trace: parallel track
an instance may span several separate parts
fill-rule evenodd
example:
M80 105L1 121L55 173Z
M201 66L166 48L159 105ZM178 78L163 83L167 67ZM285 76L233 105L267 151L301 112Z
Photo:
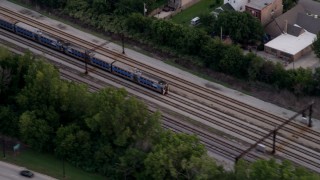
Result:
M102 77L105 77L106 79L110 79L110 77L113 82L116 82L132 89L132 87L135 91L140 92L156 99L159 101L165 102L170 105L177 108L201 118L204 119L208 120L213 123L222 126L216 121L214 121L210 118L199 114L199 113L192 111L189 109L182 108L179 104L175 103L178 102L185 104L194 106L190 108L198 109L196 110L201 111L203 111L202 110L192 104L185 102L182 100L171 95L169 100L163 100L162 96L156 95L153 93L144 89L133 87L131 82L123 82L109 76L106 76L104 72L100 72L98 69L95 73ZM35 47L34 43L22 42L17 38L13 36L11 37L10 33L5 36L9 36L10 38L20 42L26 44L30 47L41 49L41 51L52 56L54 56L69 63L71 63L67 59L60 55L59 54L61 53L52 53L52 51L48 51L47 48L42 47L39 45L40 47ZM224 120L241 127L242 125L242 128L247 129L247 131L255 132L256 134L263 135L263 133L251 128L248 128L241 124L236 124L228 119L224 117L218 117L221 118L225 118ZM300 160L301 161L305 161L305 159L300 156L293 153L282 152L292 157L294 157ZM243 136L251 139L255 141L258 139L256 138L251 137L251 135L243 132L237 132L235 133L239 133ZM81 68L82 66L83 65L79 65L79 61L76 61L72 63L72 64ZM310 163L319 168L319 164L308 161L308 163ZM231 130L229 131L234 131L234 129L225 125L224 128ZM211 112L207 112L208 115L213 116L217 116ZM266 144L270 147L272 147L270 143ZM92 70L96 69L90 66L91 70ZM278 143L284 143L279 140L278 139ZM241 150L237 151L241 153ZM313 158L317 159L317 156ZM293 148L296 149L297 151L297 148ZM170 102L173 101L175 102ZM196 133L199 134L201 133Z
M233 111L243 114L247 116L265 123L273 127L281 124L287 120L280 117L269 113L254 107L211 90L187 81L183 79L174 76L165 72L144 64L140 62L128 57L108 49L102 49L96 51L111 58L116 60L121 61L130 65L138 66L147 71L154 74L156 73L158 77L165 79L170 85L194 95L211 101L212 102L220 105ZM73 42L73 43L88 49L90 49L98 45L69 34L65 32L39 22L33 19L7 9L0 7L0 13L4 14L11 17L19 20L53 34L62 39L69 42ZM304 139L312 142L316 144L320 144L320 133L311 129L295 123L290 123L282 129L296 136L299 136ZM271 122L276 121L278 122Z

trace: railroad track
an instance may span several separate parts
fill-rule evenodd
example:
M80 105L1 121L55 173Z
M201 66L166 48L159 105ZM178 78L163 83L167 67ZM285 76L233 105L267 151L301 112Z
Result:
M244 115L250 118L255 119L266 124L266 126L273 127L277 126L286 121L286 119L269 113L221 94L212 90L203 87L174 76L170 74L152 67L139 62L133 59L108 49L100 49L96 51L115 60L121 61L130 65L142 67L141 69L143 69L161 78L166 80L170 85L201 98L210 101L227 109ZM0 7L0 13L4 14L11 17L19 20L53 34L62 39L69 42L73 42L73 43L88 49L90 49L98 45L87 41L74 36L50 26L44 24L13 11ZM320 133L309 128L305 128L305 127L299 124L293 122L281 129L292 134L290 135L302 137L298 141L303 144L305 140L312 142L312 145L320 145L320 138L319 140Z
M89 66L90 69L100 76L109 79L113 82L115 82L134 89L134 91L140 92L156 99L181 110L189 113L201 118L209 121L217 125L222 126L230 131L235 131L234 128L226 125L222 125L221 122L213 121L211 116L215 116L217 120L223 118L223 121L229 121L229 123L247 130L248 131L253 132L259 136L257 137L252 137L252 135L244 132L238 131L237 133L254 141L257 141L258 137L264 135L265 133L258 131L253 128L248 128L244 125L240 123L236 124L230 119L226 118L222 116L217 116L212 112L202 111L203 107L198 107L194 105L184 101L172 95L166 99L159 95L155 93L142 88L133 87L131 82L126 81L121 79L121 80L107 76L106 77L106 72L102 71L91 66ZM57 53L50 51L46 48L42 46L32 42L33 43L27 42L23 42L17 38L12 35L13 34L5 31L2 33L7 33L6 37L7 36L14 40L19 41L24 44L27 44L27 46L39 49L40 48L42 52L58 58L69 63L67 59ZM298 155L293 153L289 153L283 150L282 150L284 154L294 157L300 161L308 162L312 164L319 169L319 163L315 162L313 164L312 158L318 160L316 156L309 158L305 159ZM81 67L84 65L80 65L78 60L70 62L75 66ZM206 116L196 112L191 109L196 109L201 112L205 112ZM190 106L191 110L180 106L183 104ZM288 143L281 140L277 140L279 144ZM266 144L270 147L273 145L269 142ZM300 149L293 146L293 149ZM27 41L23 37L22 40ZM180 104L175 103L180 101ZM207 143L206 146L210 147ZM243 151L239 150L238 153ZM38 45L40 47L34 47ZM204 136L203 134L199 137ZM88 81L84 83L88 83ZM199 134L201 133L196 133Z
M245 149L241 149L237 146L231 144L221 138L216 138L213 136L209 135L198 129L186 124L182 125L182 123L175 120L169 117L164 114L163 113L161 117L163 124L161 125L165 128L170 129L176 132L185 132L191 134L197 134L201 138L201 142L207 147L210 152L216 153L230 160L234 160L238 153L242 152ZM105 82L99 81L99 84L102 83L104 84L99 86L91 80L83 77L79 77L76 75L71 75L70 71L74 71L73 69L66 66L60 63L56 62L52 62L55 66L60 68L60 76L62 79L69 80L74 82L87 84L91 92L99 91L102 88L106 86L113 86ZM38 49L46 54L57 58L76 66L81 67L79 60L71 61L58 53L52 51L52 50L24 39L22 38L18 38L13 35L12 34L0 29L0 32L7 37L22 44L24 44L31 48ZM246 160L254 161L260 157L251 153ZM119 80L115 78L112 78L111 81L121 84L125 85L127 82L121 83L120 81L125 81L127 80ZM28 50L15 46L17 47L13 47L18 51L26 52ZM7 41L0 38L0 42L3 43ZM90 66L92 72L95 68ZM156 111L149 110L149 111L153 113ZM10 43L4 43L9 46ZM184 131L180 129L187 129ZM135 91L139 91L136 88ZM224 146L224 149L220 148Z

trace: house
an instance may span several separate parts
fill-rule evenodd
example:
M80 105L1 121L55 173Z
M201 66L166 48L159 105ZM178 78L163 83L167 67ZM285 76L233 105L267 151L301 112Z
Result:
M252 15L260 20L261 24L264 26L283 13L283 9L282 0L224 0L224 4L230 4L233 8L235 10L240 12L244 12L245 11Z
M284 29L284 33L281 34L281 35L265 44L265 52L269 53L281 58L289 61L290 62L295 61L305 54L306 54L312 51L312 47L311 46L313 42L316 38L316 34L311 33L306 30L298 25L297 24L291 25L293 24L286 24Z
M257 18L259 19L262 25L263 26L264 26L270 22L275 18L279 16L283 13L283 9L282 0L249 0L247 4L245 6L245 11Z
M273 38L274 38L280 35L284 32L285 26L286 23L291 24L296 24L308 31L314 34L317 34L320 30L320 12L318 11L310 11L310 9L308 9L304 8L301 4L298 4L287 12L276 18L270 23L265 27L265 32L271 36ZM319 10L320 8L320 2L319 4Z
M265 32L275 39L265 44L265 52L273 54L285 59L292 61L296 60L303 55L308 53L312 50L311 46L313 42L316 38L316 34L320 32L320 12L317 10L320 9L320 3L314 4L313 8L310 7L306 8L300 3L285 13L276 18L270 23L265 27Z

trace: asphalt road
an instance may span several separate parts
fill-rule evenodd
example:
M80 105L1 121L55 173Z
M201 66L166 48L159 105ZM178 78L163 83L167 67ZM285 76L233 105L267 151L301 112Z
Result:
M40 180L54 180L54 178L41 174L31 171L34 173L34 177L32 178L24 177L19 174L21 170L25 169L25 168L14 165L1 161L0 162L0 180L21 180L25 179Z

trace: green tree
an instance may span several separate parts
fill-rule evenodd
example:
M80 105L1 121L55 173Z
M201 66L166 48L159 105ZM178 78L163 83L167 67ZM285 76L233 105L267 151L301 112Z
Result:
M252 179L252 180L256 179L267 180L271 179L276 180L282 180L301 179L306 179L315 180L320 178L320 176L313 173L309 171L307 171L303 168L294 167L291 163L287 161L279 162L279 163L274 160L275 159L271 159L269 160L259 160L250 165L250 166L247 171L248 173L249 178L247 179Z
M207 162L202 160L206 158L204 156L206 151L204 147L195 136L191 136L183 134L174 134L168 131L161 134L159 134L157 144L155 144L151 151L147 156L144 162L145 168L145 176L154 179L196 179L197 177L201 177L210 179L220 173L213 161Z
M247 72L248 70L248 79L252 81L256 81L259 75L259 72L261 68L262 67L264 62L262 58L257 56L252 53L247 53L249 54L245 55L245 59L246 57L250 63L249 64Z
M232 11L225 11L227 12L220 13L218 17L216 22L215 29L216 32L220 32L220 28L224 29L223 30L223 34L226 35L230 35L232 40L236 42L246 43L257 42L255 41L260 41L263 34L263 29L261 23L255 18L249 14L247 13Z
M313 91L315 92L312 92L316 95L320 95L320 69L319 67L315 69L315 73L313 75Z
M209 67L214 70L218 70L219 65L218 67L220 61L224 55L224 50L226 50L229 46L224 44L219 40L221 39L210 39L207 43L203 45L201 51L200 50L200 55L203 60L206 67Z
M224 49L224 54L222 58L219 63L219 67L222 72L237 76L238 77L246 77L247 75L247 70L249 63L249 59L244 57L243 53L239 46L230 46L230 47L225 50Z
M291 81L292 82L291 87L289 86L293 92L297 95L301 95L305 92L309 92L312 90L313 74L311 70L312 69L307 69L299 68L297 69L290 70L287 72L289 75L289 77Z
M47 150L52 147L49 145L51 134L52 136L53 130L44 119L38 119L35 112L33 112L27 111L21 115L19 122L20 134L21 139L33 148L38 151Z
M89 133L83 130L81 130L79 126L74 124L71 124L65 127L60 127L57 131L57 133L55 141L56 146L55 150L55 154L61 157L66 159L70 162L78 167L83 167L89 171L93 171L94 167L92 166L93 162L91 148L92 150L92 141Z
M288 11L289 10L297 4L299 0L283 0L283 8L284 12Z
M273 159L269 161L263 160L259 160L252 164L251 170L249 175L250 179L268 180L272 179L273 180L280 180L281 175L278 170L280 169L280 165Z
M18 120L19 122L19 117L18 117L16 112L14 112L12 107L10 106L1 106L0 104L0 130L1 134L9 135L10 136L16 137L20 134L17 131L17 130L19 126Z
M86 119L86 123L89 129L93 139L95 139L94 159L97 164L99 171L105 174L116 172L116 166L113 166L120 161L120 157L127 153L127 148L129 147L140 150L145 150L151 146L152 138L159 129L160 127L158 119L159 119L159 113L151 114L149 113L145 105L135 99L135 98L127 96L127 92L123 89L117 90L113 88L108 88L103 90L102 90L92 96L88 110L88 114Z
M312 47L314 51L318 58L320 58L320 31L317 35L316 39L313 41Z
M12 55L7 49L1 48L0 49L0 104L5 103L10 103L8 104L14 103L14 97L25 85L24 77L23 77L27 71L29 67L30 61L31 60L33 59L29 52L25 54L26 55L20 56Z
M199 16L200 17L201 25L208 34L210 34L216 29L218 29L214 27L215 25L216 20L217 20L215 16L211 14L207 13L204 13Z

